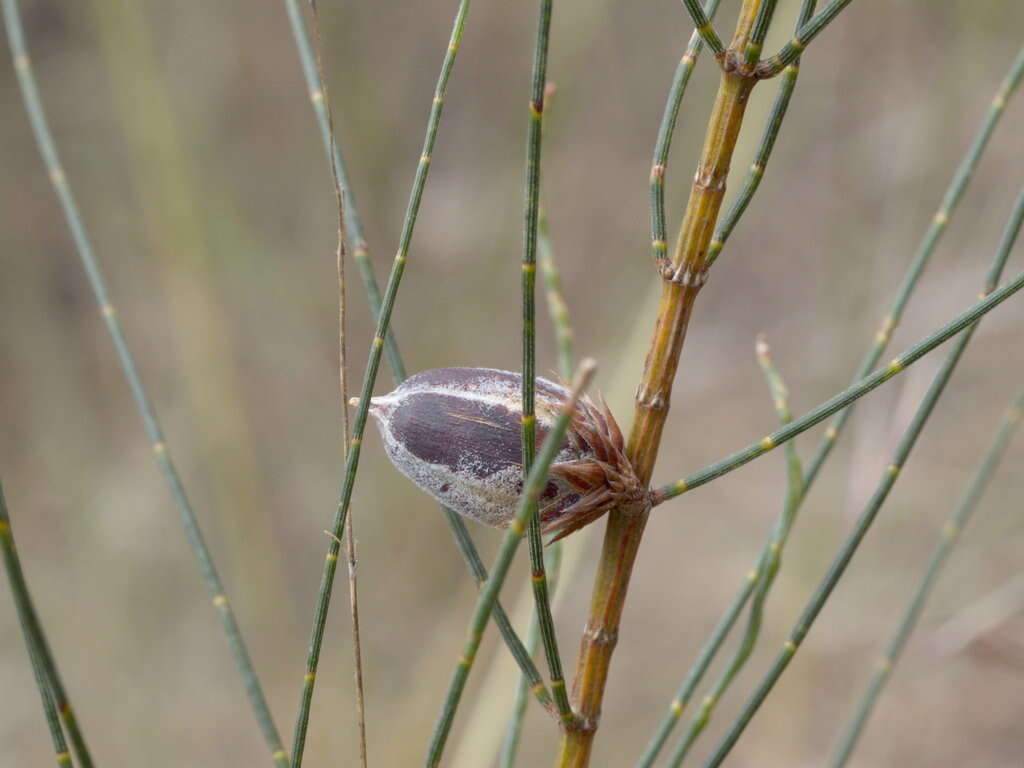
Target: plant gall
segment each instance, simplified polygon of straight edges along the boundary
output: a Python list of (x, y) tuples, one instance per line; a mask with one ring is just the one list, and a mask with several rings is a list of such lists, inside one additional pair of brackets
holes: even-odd
[[(522, 487), (521, 437), (521, 374), (493, 369), (456, 367), (431, 370), (414, 375), (389, 394), (371, 399), (370, 413), (375, 417), (391, 462), (417, 486), (457, 513), (491, 526), (504, 527), (512, 520)], [(648, 495), (626, 457), (622, 435), (606, 404), (599, 408), (585, 395), (578, 402), (563, 445), (556, 458), (539, 502), (540, 521), (550, 543), (596, 520), (615, 505), (626, 504), (642, 509), (648, 505)], [(536, 442), (538, 450), (569, 394), (564, 387), (538, 377), (535, 388)]]

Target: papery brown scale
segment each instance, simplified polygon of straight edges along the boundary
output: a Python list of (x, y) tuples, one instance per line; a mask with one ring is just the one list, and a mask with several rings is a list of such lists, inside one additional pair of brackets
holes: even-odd
[(577, 463), (561, 464), (552, 467), (552, 474), (562, 477), (579, 489), (586, 490), (597, 486), (606, 480), (606, 474), (596, 462), (581, 462)]

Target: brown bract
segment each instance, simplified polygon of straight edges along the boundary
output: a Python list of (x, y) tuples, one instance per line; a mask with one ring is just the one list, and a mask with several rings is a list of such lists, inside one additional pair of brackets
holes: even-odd
[(553, 464), (551, 471), (554, 476), (563, 478), (583, 493), (578, 501), (565, 509), (557, 519), (547, 521), (542, 513), (544, 532), (552, 535), (548, 542), (557, 540), (598, 519), (612, 508), (633, 509), (639, 513), (650, 506), (649, 494), (638, 478), (626, 455), (623, 436), (607, 404), (601, 398), (601, 408), (597, 408), (589, 398), (582, 397), (569, 429), (568, 439), (576, 442), (583, 458), (574, 462)]

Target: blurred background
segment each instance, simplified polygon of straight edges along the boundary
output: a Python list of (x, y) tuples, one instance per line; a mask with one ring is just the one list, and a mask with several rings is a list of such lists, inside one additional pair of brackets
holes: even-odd
[[(249, 644), (281, 732), (290, 741), (315, 596), (340, 480), (334, 192), (281, 1), (22, 0), (27, 37), (46, 107), (99, 259)], [(269, 761), (224, 638), (134, 409), (32, 138), (7, 55), (0, 66), (0, 361), (0, 468), (29, 582), (98, 765), (266, 765)], [(1022, 40), (1024, 5), (1011, 1), (857, 0), (812, 46), (763, 185), (700, 294), (654, 480), (665, 483), (717, 459), (774, 428), (775, 416), (754, 356), (754, 336), (765, 331), (799, 414), (846, 386), (895, 293), (898, 282)], [(673, 71), (692, 30), (678, 1), (561, 0), (555, 7), (549, 77), (557, 86), (544, 146), (543, 192), (580, 352), (599, 359), (598, 383), (626, 428), (659, 290), (649, 254), (647, 181), (655, 135)], [(477, 2), (470, 11), (393, 325), (410, 371), (452, 365), (518, 368), (523, 156), (536, 4)], [(875, 526), (794, 662), (731, 756), (734, 766), (820, 766), (830, 754), (960, 492), (1024, 376), (1023, 305), (1014, 299), (987, 318)], [(1019, 766), (1024, 752), (1024, 617), (1011, 592), (1024, 545), (1024, 439), (1016, 440), (958, 548), (853, 760), (857, 766)], [(697, 651), (741, 583), (782, 505), (784, 477), (781, 451), (656, 510), (648, 527), (615, 655), (594, 766), (627, 766), (637, 759)], [(373, 430), (366, 441), (355, 498), (371, 765), (420, 764), (476, 595), (436, 505), (394, 471)], [(456, 2), (321, 2), (326, 69), (336, 122), (381, 281), (390, 266)], [(933, 355), (864, 400), (803, 508), (767, 611), (761, 647), (722, 704), (693, 760), (705, 757), (773, 656), (877, 481), (941, 358)], [(1012, 102), (893, 342), (900, 351), (973, 302), (1024, 174), (1024, 96)], [(7, 585), (0, 589), (0, 765), (46, 764), (53, 756)], [(356, 763), (346, 590), (335, 592), (307, 751), (308, 766)], [(514, 673), (492, 628), (457, 719), (446, 765), (490, 766), (510, 708)], [(683, 105), (667, 177), (668, 222), (673, 241), (718, 77), (709, 58), (702, 59)], [(570, 538), (557, 618), (563, 654), (572, 670), (604, 522)], [(756, 88), (734, 163), (733, 192), (740, 186), (777, 85)], [(549, 765), (555, 740), (552, 726), (531, 702), (519, 765)], [(351, 269), (351, 376), (360, 378), (372, 331), (365, 302)], [(798, 2), (782, 0), (768, 49), (788, 39)], [(539, 369), (556, 370), (547, 315), (540, 323)], [(994, 594), (1004, 617), (990, 627), (969, 617)], [(500, 534), (470, 524), (488, 563)], [(526, 582), (521, 561), (503, 594), (510, 607)], [(738, 2), (723, 2), (718, 29), (731, 30)], [(949, 621), (963, 628), (956, 643), (939, 642)], [(808, 460), (822, 429), (798, 441)], [(1021, 270), (1020, 246), (1007, 273)], [(383, 368), (377, 390), (392, 386)]]

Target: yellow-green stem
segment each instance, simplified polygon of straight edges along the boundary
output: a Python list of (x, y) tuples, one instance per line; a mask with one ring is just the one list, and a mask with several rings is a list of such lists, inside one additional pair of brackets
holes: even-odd
[[(641, 482), (649, 484), (669, 406), (669, 399), (693, 305), (706, 276), (706, 256), (724, 194), (727, 175), (749, 95), (756, 81), (735, 72), (723, 73), (672, 261), (662, 271), (664, 280), (656, 324), (636, 398), (634, 423), (627, 445), (628, 455)], [(611, 660), (630, 577), (649, 510), (619, 508), (610, 513), (594, 586), (589, 618), (583, 634), (573, 690), (573, 706), (579, 717), (578, 726), (563, 733), (558, 763), (559, 768), (584, 768), (588, 765)], [(745, 0), (732, 47), (745, 44), (761, 0)]]

